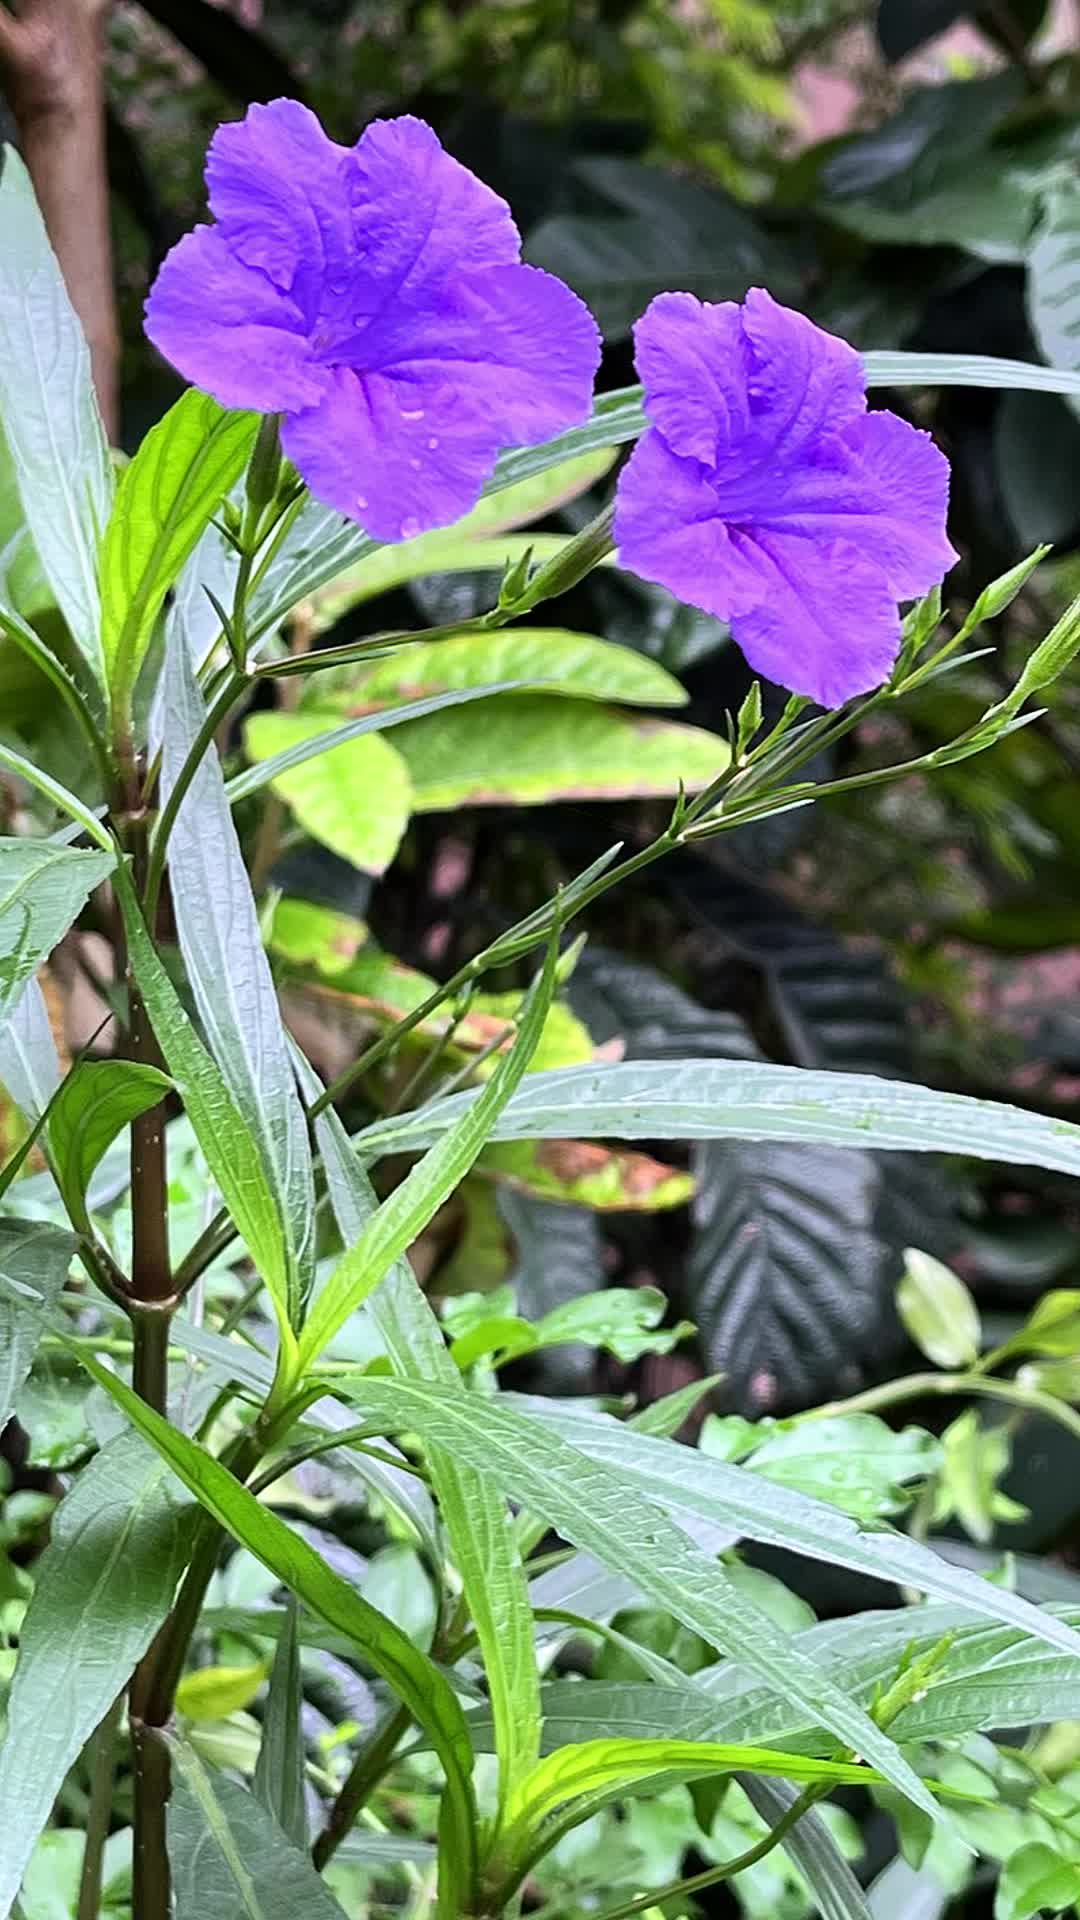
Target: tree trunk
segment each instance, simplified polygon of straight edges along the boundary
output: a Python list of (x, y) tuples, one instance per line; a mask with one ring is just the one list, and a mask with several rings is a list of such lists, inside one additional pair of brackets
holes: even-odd
[(87, 335), (99, 405), (110, 440), (116, 440), (119, 342), (112, 277), (108, 192), (105, 158), (103, 43), (109, 0), (24, 0), (18, 15), (12, 15), (0, 0), (0, 75), (17, 127), (21, 148), (72, 301)]

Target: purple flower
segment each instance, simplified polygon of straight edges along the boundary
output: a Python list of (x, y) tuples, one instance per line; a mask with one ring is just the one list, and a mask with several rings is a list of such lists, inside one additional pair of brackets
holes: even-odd
[(949, 463), (928, 437), (888, 411), (867, 412), (863, 367), (854, 349), (754, 288), (743, 303), (702, 304), (688, 293), (667, 293), (655, 298), (635, 329), (636, 364), (644, 384), (649, 426), (620, 478), (614, 532), (624, 565), (725, 621), (755, 672), (824, 706), (834, 706), (885, 681), (899, 645), (898, 601), (923, 594), (958, 558), (945, 536)]
[(381, 540), (396, 541), (456, 520), (474, 505), (502, 447), (538, 443), (587, 417), (599, 354), (599, 333), (585, 306), (556, 278), (520, 263), (520, 240), (505, 202), (447, 154), (428, 125), (409, 116), (372, 123), (352, 150), (332, 142), (306, 107), (285, 99), (251, 107), (244, 121), (220, 126), (210, 146), (206, 175), (216, 226), (199, 226), (164, 261), (146, 304), (148, 337), (187, 378), (227, 406), (283, 413), (282, 445), (315, 494)]

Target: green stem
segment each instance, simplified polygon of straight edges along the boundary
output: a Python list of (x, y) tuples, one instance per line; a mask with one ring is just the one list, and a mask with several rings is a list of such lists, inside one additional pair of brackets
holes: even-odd
[(103, 1854), (111, 1820), (117, 1734), (123, 1707), (122, 1693), (105, 1716), (93, 1737), (91, 1745), (91, 1780), (84, 1849), (75, 1920), (98, 1920), (102, 1883)]
[(841, 1414), (871, 1412), (927, 1396), (959, 1397), (973, 1395), (996, 1399), (1057, 1421), (1075, 1437), (1080, 1439), (1080, 1412), (1055, 1396), (1014, 1381), (987, 1377), (982, 1373), (967, 1371), (952, 1373), (923, 1373), (911, 1375), (866, 1390), (844, 1400), (831, 1402), (794, 1416), (796, 1424)]
[(677, 1898), (689, 1896), (731, 1878), (752, 1866), (770, 1853), (823, 1795), (824, 1788), (818, 1783), (807, 1788), (762, 1839), (730, 1860), (696, 1875), (675, 1881), (600, 1913), (596, 1920), (630, 1920), (633, 1916)]
[(406, 1707), (398, 1707), (383, 1723), (358, 1756), (331, 1809), (326, 1825), (314, 1844), (312, 1856), (316, 1869), (321, 1872), (351, 1830), (370, 1795), (390, 1766), (400, 1741), (413, 1721)]

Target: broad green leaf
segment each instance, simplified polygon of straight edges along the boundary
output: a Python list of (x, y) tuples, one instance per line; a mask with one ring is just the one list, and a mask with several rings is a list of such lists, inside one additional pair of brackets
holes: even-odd
[(282, 1631), (278, 1638), (262, 1726), (262, 1736), (253, 1785), (256, 1796), (273, 1817), (290, 1843), (304, 1851), (309, 1840), (304, 1787), (304, 1739), (301, 1714), (303, 1704), (298, 1625), (299, 1608), (294, 1596), (290, 1595)]
[(155, 1412), (124, 1383), (84, 1352), (82, 1362), (200, 1503), (236, 1541), (247, 1548), (317, 1614), (351, 1639), (431, 1738), (446, 1774), (443, 1864), (446, 1888), (460, 1900), (460, 1911), (467, 1912), (475, 1873), (476, 1817), (471, 1778), (472, 1751), (460, 1705), (441, 1671), (390, 1621), (367, 1604), (342, 1577), (336, 1574), (310, 1545), (265, 1506), (213, 1456)]
[[(785, 1837), (783, 1848), (805, 1877), (817, 1906), (820, 1920), (871, 1920), (865, 1896), (851, 1868), (839, 1850), (825, 1821), (815, 1808), (807, 1810)], [(786, 1814), (797, 1796), (797, 1790), (784, 1781), (748, 1775), (740, 1775), (739, 1783), (756, 1811), (772, 1828)]]
[[(1017, 1626), (1076, 1658), (1080, 1653), (1080, 1635), (1052, 1615), (935, 1554), (910, 1537), (875, 1525), (864, 1527), (842, 1511), (746, 1469), (726, 1464), (664, 1439), (652, 1437), (600, 1414), (576, 1411), (571, 1403), (533, 1399), (526, 1401), (530, 1428), (545, 1424), (597, 1466), (618, 1476), (626, 1498), (632, 1488), (670, 1515), (682, 1527), (704, 1520), (731, 1528), (734, 1535), (777, 1546), (942, 1598), (959, 1600), (974, 1611)], [(512, 1411), (513, 1403), (507, 1395), (497, 1411), (500, 1420)]]
[[(231, 805), (267, 785), (280, 781), (279, 791), (287, 798), (285, 778), (318, 757), (343, 749), (350, 743), (454, 706), (466, 705), (506, 691), (514, 685), (512, 681), (436, 693), (396, 708), (377, 709), (335, 726), (333, 709), (308, 711), (303, 714), (260, 714), (248, 722), (247, 750), (254, 758), (262, 754), (260, 723), (279, 719), (305, 721), (307, 725), (281, 729), (284, 742), (275, 752), (270, 728), (269, 756), (230, 779), (226, 789)], [(304, 784), (293, 783), (299, 796), (310, 793), (314, 807), (326, 776), (316, 770)], [(363, 755), (343, 756), (341, 765), (363, 769), (368, 763)]]
[(91, 1390), (84, 1372), (66, 1355), (49, 1348), (39, 1351), (15, 1403), (15, 1417), (28, 1438), (26, 1465), (60, 1472), (84, 1464), (96, 1449), (97, 1439), (86, 1413)]
[(0, 1082), (26, 1120), (33, 1124), (40, 1119), (60, 1084), (61, 1070), (43, 993), (37, 979), (28, 981), (5, 1020), (0, 1020)]
[[(253, 897), (215, 746), (208, 747), (179, 808), (168, 845), (174, 917), (186, 971), (205, 1038), (243, 1122), (257, 1144), (282, 1227), (287, 1254), (286, 1313), (296, 1326), (314, 1274), (314, 1183), (306, 1117), (298, 1093), (285, 1032)], [(166, 657), (163, 690), (168, 718), (163, 737), (161, 783), (163, 800), (173, 792), (207, 715), (184, 634), (174, 634)]]
[(284, 1366), (296, 1350), (289, 1314), (292, 1268), (284, 1224), (258, 1142), (242, 1116), (220, 1070), (197, 1035), (149, 937), (128, 873), (118, 868), (117, 894), (124, 920), (129, 956), (161, 1050), (212, 1175), (271, 1295), (277, 1317)]
[[(1043, 355), (1052, 366), (1080, 375), (1080, 189), (1073, 180), (1049, 193), (1028, 259), (1027, 300), (1033, 330)], [(1069, 402), (1075, 412), (1080, 412), (1080, 398), (1074, 393)]]
[(905, 1253), (905, 1270), (896, 1290), (897, 1311), (909, 1335), (924, 1354), (940, 1367), (950, 1368), (970, 1366), (978, 1359), (981, 1331), (979, 1312), (966, 1286), (944, 1262), (911, 1247)]
[[(77, 1912), (85, 1836), (77, 1827), (51, 1828), (40, 1836), (24, 1877), (18, 1908), (20, 1920), (71, 1920)], [(132, 1833), (128, 1827), (110, 1832), (103, 1848), (101, 1910), (105, 1920), (127, 1920), (131, 1906), (131, 1861)]]
[[(768, 1680), (854, 1749), (927, 1812), (934, 1813), (933, 1801), (896, 1748), (849, 1696), (795, 1650), (787, 1636), (737, 1589), (724, 1570), (670, 1519), (639, 1479), (625, 1474), (620, 1460), (610, 1466), (593, 1448), (586, 1453), (538, 1419), (525, 1417), (497, 1401), (448, 1395), (436, 1387), (410, 1382), (365, 1381), (349, 1393), (367, 1412), (384, 1418), (392, 1430), (407, 1428), (488, 1474), (506, 1495), (532, 1510), (572, 1543), (631, 1577), (651, 1599), (747, 1669)], [(630, 1435), (634, 1446), (687, 1453), (668, 1442)], [(590, 1428), (623, 1430), (596, 1417), (585, 1424), (584, 1444), (588, 1447)], [(806, 1507), (835, 1521), (842, 1518), (808, 1500)], [(756, 1480), (761, 1506), (767, 1505), (762, 1481)], [(701, 1472), (701, 1455), (687, 1454)], [(722, 1470), (743, 1480), (738, 1468)]]
[(1010, 1856), (1002, 1870), (994, 1906), (995, 1920), (1029, 1920), (1030, 1916), (1048, 1911), (1059, 1912), (1080, 1902), (1080, 1862), (1062, 1855), (1046, 1844), (1036, 1842), (1021, 1848)]
[[(1080, 1171), (1080, 1127), (999, 1103), (867, 1075), (827, 1072), (750, 1062), (676, 1061), (596, 1065), (528, 1076), (494, 1125), (494, 1139), (590, 1137), (673, 1139), (779, 1139), (876, 1149), (947, 1152), (1078, 1175)], [(373, 1124), (355, 1140), (364, 1159), (429, 1146), (454, 1125), (476, 1096), (468, 1093)]]
[[(305, 832), (353, 865), (373, 873), (383, 873), (394, 858), (408, 823), (413, 799), (408, 769), (397, 750), (372, 729), (305, 760), (273, 778), (272, 788), (288, 805)], [(255, 760), (268, 758), (324, 736), (328, 731), (326, 714), (306, 713), (258, 713), (247, 720), (244, 731), (245, 750)]]
[(0, 842), (0, 1027), (8, 1019), (27, 983), (81, 912), (92, 890), (108, 876), (115, 865), (115, 856), (98, 849), (83, 851), (61, 847), (44, 840), (2, 838)]
[[(517, 1531), (507, 1521), (507, 1502), (483, 1474), (437, 1446), (428, 1452), (431, 1478), (481, 1648), (495, 1718), (501, 1794), (507, 1795), (533, 1764), (539, 1752), (541, 1731), (539, 1678), (532, 1613)], [(391, 1266), (371, 1297), (369, 1309), (386, 1347), (395, 1375), (440, 1381), (450, 1393), (464, 1393), (461, 1377), (445, 1346), (440, 1328), (407, 1260), (401, 1257)], [(335, 1220), (346, 1247), (359, 1241), (376, 1210), (376, 1195), (355, 1156), (338, 1114), (331, 1107), (315, 1124)], [(301, 1082), (308, 1097), (318, 1086), (305, 1062)]]
[(314, 679), (304, 704), (345, 714), (366, 713), (370, 707), (448, 690), (515, 682), (527, 688), (546, 688), (567, 697), (577, 696), (611, 702), (657, 706), (683, 706), (687, 697), (679, 682), (662, 667), (637, 651), (586, 634), (536, 627), (500, 629), (489, 633), (465, 633), (439, 641), (411, 643), (368, 668), (344, 668)]
[(557, 799), (604, 799), (677, 793), (681, 784), (688, 793), (699, 790), (724, 769), (730, 756), (727, 742), (701, 729), (548, 694), (505, 694), (490, 699), (479, 716), (461, 711), (399, 727), (394, 740), (411, 776), (414, 808), (419, 812), (452, 810), (464, 805), (541, 804)]
[[(463, 1369), (482, 1352), (499, 1352), (503, 1360), (569, 1343), (580, 1343), (594, 1349), (609, 1351), (627, 1365), (648, 1353), (667, 1353), (695, 1330), (687, 1321), (670, 1328), (660, 1328), (668, 1307), (667, 1299), (657, 1288), (609, 1288), (565, 1302), (533, 1323), (516, 1317), (505, 1320), (485, 1314), (482, 1310), (492, 1295), (471, 1296), (481, 1310), (469, 1323), (464, 1323), (461, 1310), (470, 1300), (468, 1295), (448, 1303), (446, 1316), (455, 1336), (452, 1356)], [(512, 1297), (511, 1289), (499, 1289)]]
[(942, 170), (931, 191), (912, 198), (909, 188), (898, 195), (831, 198), (819, 202), (819, 208), (831, 221), (869, 240), (887, 245), (956, 246), (990, 264), (1020, 264), (1026, 255), (1033, 214), (1032, 196), (1019, 171), (1006, 156), (998, 157), (988, 150), (974, 166), (970, 156), (958, 157), (951, 168)]
[(0, 275), (0, 417), (13, 464), (23, 509), (41, 565), (75, 641), (100, 683), (104, 678), (98, 585), (98, 544), (109, 516), (113, 492), (112, 466), (94, 396), (87, 345), (46, 232), (24, 163), (9, 145), (4, 147), (0, 188), (0, 229), (5, 237)]
[(68, 1770), (128, 1680), (169, 1609), (188, 1548), (191, 1510), (181, 1499), (167, 1469), (136, 1436), (125, 1434), (110, 1443), (82, 1472), (56, 1512), (49, 1546), (36, 1565), (34, 1594), (20, 1632), (19, 1653), (9, 1698), (7, 1727), (0, 1753), (0, 1795), (6, 1813), (0, 1841), (0, 1914), (9, 1912), (37, 1836), (44, 1826)]
[(34, 1221), (2, 1220), (0, 1224), (0, 1433), (7, 1426), (20, 1388), (28, 1373), (39, 1342), (62, 1291), (76, 1244), (72, 1236), (49, 1225)]
[(114, 509), (105, 532), (101, 558), (102, 640), (113, 706), (123, 711), (128, 703), (165, 598), (208, 523), (243, 470), (253, 446), (259, 420), (253, 414), (224, 411), (209, 395), (190, 388), (146, 437), (121, 477)]
[(210, 1665), (197, 1668), (181, 1677), (176, 1694), (176, 1708), (185, 1720), (195, 1722), (211, 1722), (223, 1719), (250, 1706), (257, 1697), (270, 1669), (269, 1662), (262, 1661), (242, 1667)]
[(58, 1183), (71, 1219), (84, 1231), (89, 1225), (86, 1197), (90, 1180), (101, 1160), (122, 1129), (163, 1100), (172, 1084), (166, 1075), (151, 1067), (120, 1058), (96, 1062), (80, 1061), (65, 1080), (49, 1116), (47, 1134)]
[(521, 1081), (539, 1041), (556, 985), (556, 948), (551, 943), (542, 972), (527, 997), (514, 1044), (464, 1118), (464, 1124), (442, 1137), (436, 1147), (421, 1160), (368, 1220), (358, 1240), (351, 1244), (323, 1286), (301, 1337), (298, 1362), (302, 1372), (309, 1369), (343, 1325), (407, 1251), (474, 1164), (497, 1117)]
[(312, 1865), (310, 1856), (287, 1837), (258, 1798), (220, 1773), (210, 1774), (190, 1744), (174, 1738), (169, 1740), (173, 1779), (168, 1815), (168, 1846), (175, 1920), (285, 1920), (342, 1920), (342, 1909)]
[(486, 1148), (480, 1158), (480, 1169), (540, 1198), (589, 1207), (596, 1211), (658, 1211), (686, 1205), (695, 1191), (694, 1177), (642, 1153), (606, 1148), (587, 1142), (563, 1141), (549, 1142), (505, 1142)]
[(275, 955), (292, 966), (311, 968), (323, 978), (330, 979), (348, 968), (371, 937), (365, 923), (351, 916), (297, 897), (283, 895), (275, 906), (269, 934), (269, 944)]
[(793, 1488), (835, 1506), (867, 1523), (903, 1510), (914, 1496), (909, 1483), (929, 1480), (941, 1459), (940, 1447), (935, 1437), (914, 1426), (896, 1432), (875, 1416), (867, 1414), (839, 1415), (818, 1419), (749, 1423), (744, 1441), (729, 1451), (725, 1443), (730, 1421), (710, 1416), (703, 1426), (700, 1442), (703, 1453), (730, 1461), (740, 1460), (775, 1484)]

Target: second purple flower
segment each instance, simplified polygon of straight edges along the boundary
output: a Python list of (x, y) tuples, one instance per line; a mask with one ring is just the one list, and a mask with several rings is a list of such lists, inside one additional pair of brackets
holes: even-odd
[(921, 595), (937, 584), (957, 557), (945, 534), (949, 468), (929, 436), (888, 411), (867, 412), (863, 365), (853, 348), (755, 288), (742, 304), (704, 305), (687, 292), (658, 295), (635, 328), (636, 360), (650, 423), (619, 481), (614, 531), (623, 564), (727, 622), (752, 668), (766, 679), (832, 707), (885, 681), (900, 645), (899, 601)]
[(218, 130), (208, 151), (207, 178), (215, 227), (197, 227), (168, 254), (147, 301), (146, 330), (154, 345), (191, 381), (228, 406), (283, 413), (282, 447), (319, 499), (355, 520), (373, 537), (394, 542), (454, 521), (474, 506), (502, 447), (539, 443), (588, 417), (601, 345), (587, 308), (561, 281), (520, 263), (520, 239), (505, 202), (446, 153), (428, 125), (410, 116), (372, 123), (352, 150), (332, 142), (308, 108), (279, 99)]

